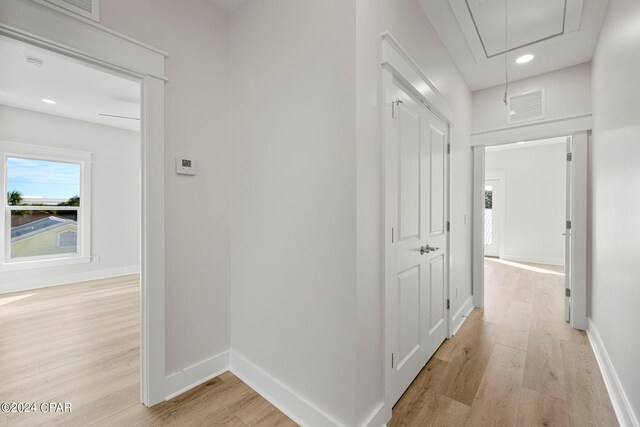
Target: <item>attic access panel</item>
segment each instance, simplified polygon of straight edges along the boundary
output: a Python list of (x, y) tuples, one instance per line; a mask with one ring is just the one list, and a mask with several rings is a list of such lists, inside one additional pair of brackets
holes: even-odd
[[(566, 30), (567, 5), (568, 0), (508, 0), (508, 41), (507, 50), (511, 50), (564, 34)], [(464, 0), (487, 58), (502, 54), (505, 50), (505, 0)]]

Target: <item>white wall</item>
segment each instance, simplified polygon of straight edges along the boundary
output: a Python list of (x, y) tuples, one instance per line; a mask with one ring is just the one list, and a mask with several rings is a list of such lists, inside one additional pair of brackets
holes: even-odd
[(485, 171), (490, 172), (505, 172), (504, 216), (503, 259), (564, 265), (565, 238), (563, 238), (566, 206), (566, 152), (564, 138), (560, 138), (560, 143), (522, 148), (506, 149), (495, 151), (488, 149), (485, 155)]
[(383, 182), (381, 126), (379, 106), (381, 28), (381, 0), (356, 0), (356, 187), (357, 265), (356, 340), (356, 415), (357, 425), (361, 425), (379, 408), (383, 398), (383, 355), (382, 271), (382, 239), (383, 203), (381, 186)]
[(346, 425), (355, 425), (356, 189), (355, 101), (355, 1), (333, 0), (311, 1), (249, 1), (233, 14), (233, 125), (234, 139), (232, 282), (232, 346), (234, 353), (333, 419)]
[[(591, 113), (591, 63), (586, 63), (533, 77), (509, 83), (509, 94), (517, 94), (532, 90), (545, 89), (545, 120), (560, 119), (582, 115)], [(473, 92), (473, 132), (492, 130), (503, 128), (508, 125), (506, 108), (503, 102), (504, 90), (504, 85), (502, 85)]]
[[(166, 130), (165, 135), (166, 157), (166, 370), (168, 374), (184, 369), (228, 350), (230, 343), (230, 264), (231, 204), (231, 132), (230, 17), (206, 0), (175, 1), (171, 0), (110, 0), (101, 2), (101, 24), (167, 52), (166, 71), (169, 81), (166, 85)], [(198, 162), (198, 176), (188, 177), (175, 175), (174, 159), (179, 155), (191, 156)]]
[(61, 284), (113, 275), (139, 272), (140, 251), (140, 134), (137, 132), (0, 105), (0, 140), (49, 147), (78, 150), (93, 153), (92, 176), (92, 231), (91, 254), (100, 257), (99, 262), (5, 272), (0, 275), (0, 292), (10, 291), (46, 285)]
[(594, 122), (592, 144), (592, 274), (591, 321), (598, 331), (611, 362), (635, 415), (637, 424), (640, 414), (640, 371), (637, 366), (640, 355), (640, 335), (634, 329), (640, 323), (640, 312), (637, 307), (640, 300), (640, 265), (638, 258), (640, 251), (640, 199), (638, 190), (640, 186), (640, 103), (640, 86), (637, 79), (640, 74), (640, 3), (634, 0), (611, 0), (593, 61), (593, 104)]

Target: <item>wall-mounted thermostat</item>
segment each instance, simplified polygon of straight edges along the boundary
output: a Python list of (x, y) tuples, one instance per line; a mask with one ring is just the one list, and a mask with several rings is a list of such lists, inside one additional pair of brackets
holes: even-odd
[(196, 175), (196, 164), (194, 160), (182, 157), (178, 157), (176, 160), (176, 173), (183, 175)]

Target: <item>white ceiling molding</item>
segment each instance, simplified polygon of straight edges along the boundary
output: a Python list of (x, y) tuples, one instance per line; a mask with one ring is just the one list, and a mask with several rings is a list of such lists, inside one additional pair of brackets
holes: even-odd
[(381, 63), (383, 67), (389, 68), (396, 78), (406, 81), (404, 83), (414, 89), (414, 94), (424, 102), (430, 110), (450, 124), (453, 125), (454, 110), (432, 81), (428, 77), (420, 68), (393, 36), (388, 32), (382, 33), (382, 58)]
[(488, 146), (523, 141), (537, 140), (556, 137), (564, 136), (578, 132), (588, 131), (592, 129), (592, 115), (590, 114), (576, 116), (542, 121), (520, 125), (472, 133), (471, 136), (471, 146), (477, 146), (481, 145)]
[[(508, 0), (508, 30), (507, 62), (510, 80), (517, 80), (587, 62), (591, 60), (606, 11), (608, 0)], [(505, 0), (419, 0), (420, 4), (473, 91), (502, 84), (505, 80), (504, 36), (505, 24)], [(534, 60), (525, 64), (516, 64), (514, 59), (525, 54), (534, 54)]]

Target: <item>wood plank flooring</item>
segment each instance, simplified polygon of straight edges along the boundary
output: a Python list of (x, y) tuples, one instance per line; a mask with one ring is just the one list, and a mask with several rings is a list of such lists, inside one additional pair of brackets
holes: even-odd
[(148, 408), (139, 403), (139, 316), (139, 277), (134, 275), (38, 290), (0, 295), (0, 402), (71, 402), (72, 413), (0, 413), (0, 426), (170, 426), (296, 426), (293, 422), (232, 374), (225, 373), (167, 402)]
[(598, 367), (585, 333), (571, 328), (564, 320), (564, 277), (561, 267), (520, 263), (508, 263), (488, 258), (485, 262), (485, 310), (475, 309), (457, 334), (443, 344), (395, 406), (389, 427), (400, 426), (573, 426), (577, 427), (618, 425)]
[[(0, 426), (235, 426), (296, 426), (293, 422), (232, 374), (225, 373), (167, 402), (148, 409), (139, 403), (139, 288), (137, 275), (46, 289), (0, 295), (0, 401), (35, 402), (72, 402), (72, 412), (64, 414), (32, 414), (0, 413)], [(444, 343), (396, 405), (389, 426), (618, 426), (598, 368), (585, 334), (571, 328), (564, 322), (563, 275), (558, 267), (530, 264), (505, 264), (489, 258), (486, 262), (486, 310), (474, 310), (456, 336)]]

